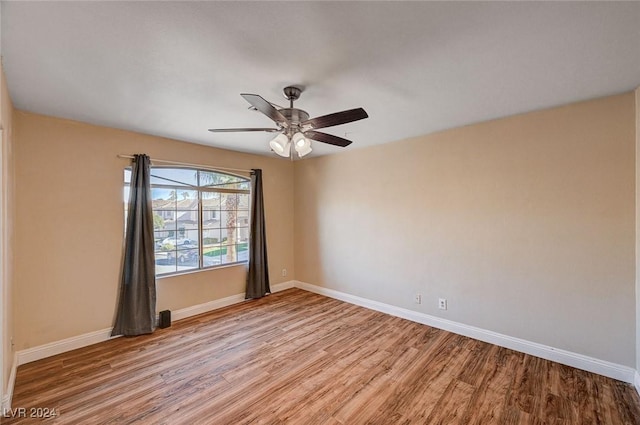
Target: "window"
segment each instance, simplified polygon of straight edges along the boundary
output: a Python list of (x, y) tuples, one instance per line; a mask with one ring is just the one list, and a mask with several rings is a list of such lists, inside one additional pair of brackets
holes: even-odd
[[(250, 181), (246, 178), (220, 172), (187, 168), (151, 167), (151, 189), (153, 209), (156, 274), (158, 276), (195, 270), (248, 261)], [(127, 212), (131, 174), (131, 169), (125, 169), (124, 182), (125, 217)]]

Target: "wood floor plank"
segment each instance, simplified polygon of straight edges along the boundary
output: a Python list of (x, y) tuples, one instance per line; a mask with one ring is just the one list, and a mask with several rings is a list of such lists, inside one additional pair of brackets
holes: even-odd
[(69, 424), (112, 425), (117, 424), (170, 425), (253, 424), (356, 425), (363, 424), (574, 425), (640, 424), (640, 399), (632, 386), (614, 380), (297, 289), (293, 289), (186, 319), (149, 335), (133, 338), (119, 338), (21, 366), (18, 370), (13, 401), (14, 408), (54, 408), (59, 416), (45, 420), (33, 417), (3, 417), (1, 424)]
[(463, 415), (466, 410), (474, 392), (474, 387), (465, 382), (455, 379), (450, 381), (450, 383), (438, 401), (435, 407), (431, 412), (425, 423), (436, 425), (448, 425), (465, 424)]

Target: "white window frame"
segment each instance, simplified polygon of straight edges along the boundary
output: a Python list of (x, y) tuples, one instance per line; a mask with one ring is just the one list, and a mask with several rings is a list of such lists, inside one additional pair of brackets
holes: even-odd
[[(250, 216), (250, 189), (241, 189), (218, 187), (208, 185), (190, 185), (182, 183), (174, 185), (168, 184), (159, 184), (151, 184), (151, 188), (175, 190), (178, 194), (180, 190), (197, 191), (197, 211), (193, 210), (197, 215), (197, 229), (189, 229), (189, 231), (197, 230), (198, 236), (198, 243), (197, 247), (198, 257), (197, 266), (187, 269), (179, 270), (177, 264), (175, 271), (160, 273), (156, 272), (157, 278), (196, 272), (230, 266), (244, 264), (248, 263), (248, 259), (231, 262), (223, 262), (219, 264), (209, 265), (204, 265), (204, 234), (207, 229), (203, 229), (203, 211), (209, 211), (203, 208), (202, 193), (217, 193), (221, 194), (228, 193), (246, 194), (248, 198), (247, 210)], [(151, 166), (151, 175), (155, 169), (178, 169), (187, 170), (195, 172), (215, 173), (232, 177), (242, 179), (244, 183), (251, 183), (248, 177), (215, 169), (181, 166)], [(237, 221), (234, 230), (245, 228), (249, 231), (249, 223), (245, 226), (240, 226)], [(215, 210), (215, 217), (222, 219), (222, 210)], [(161, 212), (171, 210), (154, 210), (154, 214), (162, 216)], [(179, 229), (173, 230), (176, 241), (179, 237), (178, 233)], [(125, 227), (126, 225), (126, 211), (128, 199), (125, 199)], [(127, 188), (130, 183), (126, 181), (126, 173), (125, 175), (124, 187)], [(248, 253), (249, 238), (246, 241)], [(245, 243), (235, 243), (237, 247)], [(175, 212), (177, 220), (177, 214), (180, 210), (176, 209)], [(131, 171), (131, 166), (124, 169)], [(220, 230), (224, 229), (220, 222)], [(168, 228), (166, 232), (172, 232)], [(154, 235), (157, 231), (154, 228)], [(176, 253), (180, 251), (176, 248)], [(220, 240), (221, 247), (223, 246)]]

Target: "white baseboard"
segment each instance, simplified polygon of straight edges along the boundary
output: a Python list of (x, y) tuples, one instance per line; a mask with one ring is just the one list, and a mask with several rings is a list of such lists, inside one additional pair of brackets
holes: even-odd
[(598, 374), (629, 383), (634, 383), (640, 394), (640, 378), (635, 369), (625, 366), (533, 342), (509, 336), (445, 319), (379, 302), (303, 282), (296, 281), (294, 285), (298, 288), (367, 308), (427, 325), (524, 353)]
[(17, 371), (18, 363), (18, 357), (17, 353), (14, 353), (14, 356), (7, 386), (6, 392), (3, 396), (1, 402), (1, 406), (2, 412), (10, 411), (11, 407), (12, 399), (15, 383)]
[[(88, 333), (19, 351), (16, 353), (17, 357), (17, 361), (15, 367), (76, 349), (84, 347), (111, 339), (111, 335), (112, 327)], [(245, 301), (244, 294), (237, 294), (228, 297), (185, 308), (172, 311), (172, 320), (179, 320), (235, 304)], [(294, 287), (294, 281), (290, 281), (273, 285), (271, 287), (273, 293)]]
[(172, 311), (171, 316), (173, 320), (179, 320), (205, 313), (214, 310), (225, 307), (245, 301), (244, 294), (238, 294), (220, 299), (209, 301), (209, 302)]
[(637, 370), (636, 372), (635, 370), (634, 377), (634, 383), (633, 381), (636, 390), (640, 396), (640, 375)]
[(23, 350), (17, 351), (18, 361), (18, 366), (38, 360), (66, 352), (111, 339), (111, 334), (112, 328), (108, 328), (72, 337), (46, 344)]
[[(173, 311), (171, 315), (173, 320), (179, 320), (201, 314), (218, 309), (236, 304), (245, 301), (245, 294), (241, 293), (220, 299), (214, 300), (201, 304)], [(287, 289), (294, 288), (294, 281), (289, 281), (283, 283), (272, 285), (271, 288), (272, 293), (278, 292)]]
[(291, 281), (284, 282), (279, 284), (271, 285), (272, 294), (273, 293), (293, 288), (295, 287), (296, 281), (294, 280), (289, 280)]

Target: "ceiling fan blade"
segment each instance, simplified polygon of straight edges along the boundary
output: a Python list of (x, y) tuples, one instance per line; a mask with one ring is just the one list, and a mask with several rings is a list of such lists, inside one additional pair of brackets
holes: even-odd
[(276, 108), (263, 98), (261, 96), (253, 94), (240, 94), (243, 98), (259, 111), (264, 114), (278, 124), (284, 128), (288, 128), (289, 124), (285, 116), (276, 109)]
[(208, 129), (208, 131), (213, 132), (220, 132), (218, 133), (227, 132), (256, 132), (260, 131), (269, 132), (274, 132), (281, 131), (281, 129), (273, 128), (230, 128), (226, 129)]
[(352, 141), (336, 136), (329, 134), (311, 130), (304, 132), (305, 136), (316, 141), (317, 141), (337, 146), (344, 147), (351, 145)]
[(302, 128), (308, 127), (316, 129), (334, 126), (360, 120), (368, 117), (368, 113), (362, 108), (353, 109), (330, 114), (310, 119), (301, 123)]

